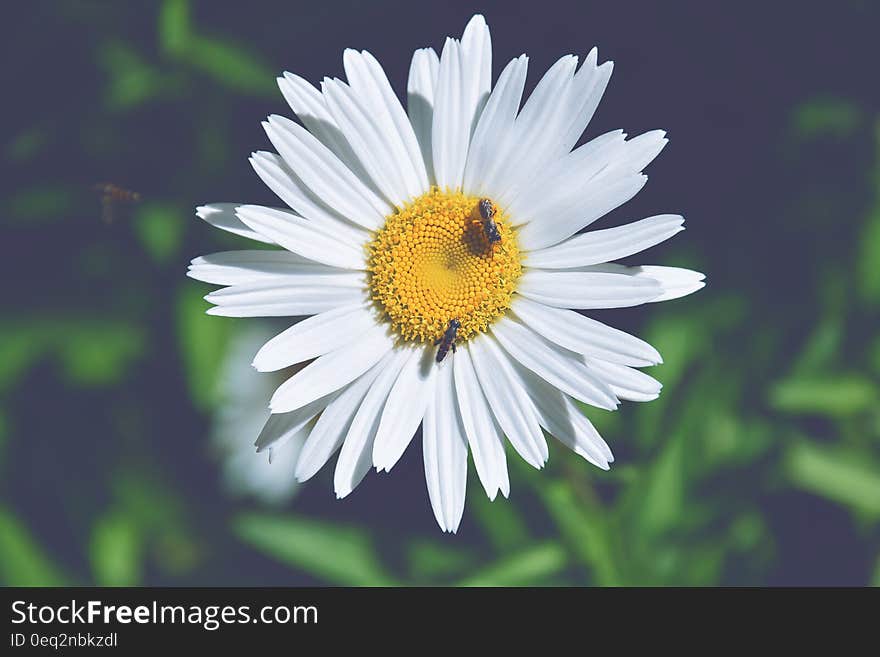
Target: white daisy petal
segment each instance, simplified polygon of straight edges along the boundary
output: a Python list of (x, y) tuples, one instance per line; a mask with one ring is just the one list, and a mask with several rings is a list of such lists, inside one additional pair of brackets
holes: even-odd
[(196, 207), (197, 216), (215, 227), (234, 234), (267, 244), (276, 244), (273, 240), (261, 234), (245, 224), (236, 216), (235, 211), (239, 204), (229, 203), (216, 203)]
[(490, 411), (476, 376), (470, 356), (468, 345), (463, 345), (452, 358), (453, 374), (459, 411), (478, 475), (486, 493), (490, 500), (494, 500), (499, 489), (506, 498), (509, 494), (509, 480), (504, 449), (499, 429)]
[(208, 314), (230, 317), (266, 317), (307, 315), (327, 311), (344, 304), (350, 304), (364, 301), (365, 276), (359, 272), (350, 273), (337, 270), (334, 274), (289, 274), (255, 282), (238, 284), (223, 288), (206, 295), (205, 299), (216, 306), (208, 310)]
[(653, 281), (661, 286), (662, 293), (650, 301), (655, 302), (681, 298), (701, 289), (705, 286), (705, 274), (684, 268), (649, 265), (629, 267), (615, 263), (607, 263), (583, 268), (583, 272), (604, 273), (612, 275), (625, 275), (637, 279)]
[[(383, 71), (370, 63), (372, 58), (352, 50), (346, 50), (344, 59), (349, 85), (337, 80), (325, 79), (321, 84), (328, 107), (354, 150), (383, 194), (393, 205), (400, 206), (406, 201), (423, 193), (428, 187), (427, 176), (412, 128), (401, 107), (391, 91)], [(385, 93), (390, 94), (393, 104)]]
[(528, 251), (538, 250), (559, 243), (634, 197), (647, 181), (647, 176), (637, 173), (630, 173), (619, 176), (598, 176), (592, 179), (585, 185), (578, 187), (577, 202), (559, 210), (535, 217), (521, 228), (518, 235), (521, 244)]
[(488, 28), (482, 16), (476, 14), (466, 26), (461, 42), (454, 39), (447, 39), (441, 54), (437, 85), (435, 89), (435, 102), (432, 125), (432, 154), (437, 186), (442, 188), (461, 189), (467, 159), (470, 140), (489, 94), (491, 83), (491, 39)]
[(597, 48), (593, 48), (574, 77), (573, 89), (567, 110), (568, 118), (568, 124), (563, 133), (558, 152), (563, 155), (571, 150), (585, 130), (596, 110), (610, 79), (614, 63), (609, 61), (597, 66), (598, 54)]
[(585, 403), (608, 410), (616, 410), (618, 403), (617, 398), (606, 383), (590, 371), (579, 355), (567, 351), (548, 341), (522, 324), (507, 317), (503, 317), (492, 326), (491, 332), (509, 355), (549, 383), (566, 393)]
[(519, 225), (557, 213), (574, 204), (581, 208), (580, 200), (584, 189), (589, 189), (590, 182), (621, 157), (625, 150), (626, 136), (622, 130), (614, 130), (603, 134), (589, 141), (568, 154), (550, 163), (518, 187), (510, 191), (505, 198), (512, 225)]
[(592, 371), (605, 381), (618, 397), (625, 400), (642, 402), (654, 400), (658, 397), (662, 388), (662, 384), (652, 377), (640, 371), (627, 366), (588, 357), (587, 362)]
[(258, 352), (254, 358), (253, 365), (257, 370), (263, 372), (276, 371), (297, 363), (328, 353), (349, 344), (357, 342), (362, 334), (377, 324), (367, 302), (352, 305), (338, 307), (310, 317), (287, 329), (267, 342)]
[(441, 188), (455, 189), (461, 186), (461, 180), (466, 160), (469, 129), (463, 106), (463, 77), (460, 42), (448, 37), (441, 54), (437, 85), (435, 89), (435, 105), (432, 120), (432, 155), (436, 184)]
[(495, 156), (499, 159), (499, 166), (488, 172), (484, 179), (485, 188), (493, 191), (494, 197), (506, 207), (509, 193), (544, 167), (552, 157), (555, 150), (551, 136), (560, 134), (563, 109), (571, 89), (573, 76), (578, 59), (570, 54), (559, 59), (540, 80), (519, 114), (504, 145)]
[(361, 404), (350, 426), (338, 458), (334, 475), (334, 489), (338, 499), (347, 496), (360, 482), (372, 467), (372, 450), (382, 414), (390, 392), (410, 354), (408, 350), (397, 350), (391, 352), (389, 361), (379, 368), (380, 372)]
[(503, 150), (505, 142), (509, 135), (519, 109), (527, 73), (528, 57), (523, 55), (508, 64), (502, 72), (488, 100), (477, 125), (469, 149), (464, 177), (464, 189), (473, 194), (486, 194), (485, 181), (502, 161), (496, 155)]
[(371, 230), (379, 227), (392, 208), (385, 200), (381, 199), (370, 189), (331, 151), (303, 127), (282, 116), (272, 115), (263, 125), (268, 137), (290, 168), (314, 194), (326, 204), (348, 219)]
[[(541, 136), (539, 148), (530, 150), (528, 156), (518, 168), (516, 174), (501, 187), (498, 193), (501, 198), (506, 199), (512, 190), (517, 190), (527, 186), (551, 164), (568, 154), (583, 132), (596, 109), (609, 80), (613, 66), (611, 61), (597, 67), (597, 51), (595, 47), (588, 55), (585, 61), (566, 86), (557, 87), (558, 98), (549, 101), (549, 97), (542, 98), (542, 102), (555, 102), (558, 106), (553, 109), (553, 129), (549, 129)], [(558, 187), (562, 182), (554, 181)]]
[(659, 282), (651, 278), (643, 276), (634, 276), (623, 272), (617, 273), (593, 271), (562, 271), (526, 270), (521, 277), (517, 291), (522, 295), (546, 305), (567, 308), (588, 309), (630, 307), (656, 300), (663, 292), (663, 288)]
[(444, 367), (438, 372), (435, 395), (429, 401), (423, 421), (423, 455), (425, 474), (429, 497), (436, 519), (442, 530), (456, 533), (463, 515), (467, 476), (467, 443), (456, 403), (452, 368)]
[(303, 78), (286, 71), (283, 77), (276, 79), (285, 99), (309, 131), (334, 153), (342, 162), (364, 182), (369, 185), (374, 185), (358, 157), (354, 152), (330, 112), (320, 91)]
[(544, 248), (567, 238), (627, 201), (638, 192), (648, 179), (639, 173), (667, 143), (664, 131), (651, 131), (626, 142), (622, 131), (613, 131), (597, 138), (552, 163), (523, 183), (507, 206), (515, 224), (535, 224), (520, 231), (526, 236), (523, 245), (529, 250)]
[(610, 449), (591, 423), (572, 400), (566, 395), (521, 366), (517, 366), (516, 371), (534, 403), (540, 424), (550, 434), (576, 453), (603, 470), (609, 470), (609, 465), (614, 459)]
[(621, 157), (609, 168), (609, 173), (628, 172), (641, 172), (661, 152), (668, 142), (665, 131), (661, 130), (652, 130), (627, 141)]
[(436, 370), (432, 361), (432, 351), (428, 349), (416, 348), (412, 352), (399, 374), (389, 394), (381, 419), (373, 447), (373, 463), (377, 470), (389, 471), (400, 458), (411, 441), (423, 418), (427, 403), (434, 393)]
[(684, 219), (679, 215), (664, 214), (654, 216), (618, 227), (588, 232), (571, 238), (554, 246), (529, 253), (527, 257), (528, 267), (547, 269), (563, 269), (598, 264), (620, 259), (643, 251), (671, 237), (684, 229)]
[(654, 302), (676, 299), (692, 294), (705, 286), (705, 274), (683, 268), (659, 266), (644, 265), (636, 268), (640, 271), (639, 275), (643, 275), (660, 282), (664, 291), (661, 296), (653, 300)]
[(573, 352), (624, 365), (635, 366), (649, 366), (661, 363), (662, 359), (659, 353), (647, 342), (571, 310), (544, 305), (522, 296), (515, 296), (510, 308), (522, 322), (547, 339)]
[(492, 56), (490, 31), (483, 16), (477, 13), (470, 19), (463, 32), (461, 41), (464, 57), (464, 64), (473, 72), (472, 87), (470, 92), (475, 98), (477, 109), (474, 118), (474, 124), (491, 87), (491, 72)]
[(279, 155), (263, 151), (258, 151), (253, 153), (249, 161), (260, 178), (279, 198), (299, 215), (308, 220), (315, 226), (352, 246), (359, 246), (369, 239), (369, 233), (360, 226), (354, 224), (325, 204), (315, 195), (308, 188), (291, 170)]
[(231, 285), (261, 281), (274, 278), (278, 276), (317, 273), (329, 273), (341, 270), (322, 265), (285, 250), (238, 250), (210, 254), (193, 259), (188, 269), (188, 276), (203, 282), (219, 285)]
[(390, 359), (393, 352), (388, 352), (380, 361), (364, 374), (341, 390), (337, 396), (325, 408), (304, 444), (295, 468), (295, 476), (298, 481), (303, 482), (308, 480), (321, 469), (342, 444), (356, 414), (364, 398), (383, 367)]
[(439, 57), (432, 48), (424, 48), (415, 51), (412, 60), (409, 73), (407, 88), (407, 112), (418, 142), (430, 184), (436, 184), (433, 164), (431, 131), (432, 127), (436, 85), (439, 72)]
[(359, 155), (370, 177), (378, 188), (383, 198), (392, 206), (399, 206), (409, 197), (404, 170), (405, 166), (388, 147), (371, 111), (365, 104), (365, 100), (356, 95), (350, 86), (341, 80), (327, 78), (322, 81), (321, 87), (329, 109), (345, 134), (354, 151)]
[(427, 191), (429, 184), (423, 158), (413, 128), (380, 63), (368, 51), (359, 52), (349, 49), (344, 52), (344, 64), (347, 78), (353, 92), (363, 99), (366, 106), (370, 107), (374, 120), (380, 122), (385, 145), (393, 151), (395, 159), (399, 162), (408, 191), (408, 197), (403, 199), (413, 198)]
[(286, 381), (277, 389), (270, 402), (273, 413), (281, 413), (294, 410), (307, 404), (346, 385), (375, 365), (393, 346), (394, 342), (386, 326), (376, 326), (363, 334), (359, 340), (321, 356)]
[(346, 269), (362, 270), (366, 268), (365, 253), (360, 249), (341, 240), (337, 237), (320, 229), (321, 224), (311, 222), (294, 214), (280, 210), (253, 205), (245, 205), (237, 207), (236, 214), (242, 222), (254, 230), (269, 237), (283, 247), (308, 259), (334, 267)]
[(257, 453), (269, 449), (278, 449), (292, 439), (297, 436), (305, 429), (309, 429), (309, 423), (321, 413), (336, 396), (335, 393), (317, 399), (306, 405), (289, 413), (274, 414), (270, 415), (255, 443)]
[(517, 379), (509, 360), (490, 336), (484, 335), (469, 342), (469, 349), (477, 376), (488, 403), (500, 427), (513, 446), (526, 462), (538, 469), (542, 468), (548, 457), (548, 449), (531, 402)]

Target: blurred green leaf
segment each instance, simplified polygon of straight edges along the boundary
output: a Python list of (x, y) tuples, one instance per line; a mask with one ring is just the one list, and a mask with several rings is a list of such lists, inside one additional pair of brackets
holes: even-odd
[(474, 475), (471, 480), (471, 489), (479, 490), (481, 494), (470, 496), (468, 509), (476, 516), (481, 527), (496, 550), (502, 551), (523, 546), (529, 541), (529, 534), (524, 522), (515, 505), (508, 500), (499, 495), (494, 501), (490, 501), (482, 492), (482, 486)]
[(823, 376), (819, 375), (796, 377), (781, 381), (771, 388), (769, 395), (771, 405), (778, 410), (791, 413), (837, 416), (848, 416), (867, 410), (875, 406), (878, 400), (878, 390), (876, 385), (868, 379), (858, 374), (830, 374)]
[(604, 586), (618, 586), (622, 584), (620, 573), (616, 560), (616, 551), (612, 544), (612, 536), (607, 517), (600, 512), (593, 512), (574, 496), (573, 490), (562, 480), (544, 481), (537, 489), (551, 516), (558, 526), (560, 533), (574, 553), (581, 561), (590, 567), (597, 584)]
[(145, 339), (142, 329), (133, 325), (116, 322), (69, 322), (59, 327), (57, 344), (67, 377), (73, 382), (86, 385), (109, 385), (117, 382), (121, 379), (132, 362), (143, 353)]
[(662, 381), (665, 387), (674, 388), (691, 362), (697, 358), (705, 343), (705, 333), (694, 319), (683, 315), (670, 314), (656, 317), (645, 332), (645, 339), (659, 351), (663, 358), (663, 363), (650, 369), (650, 375)]
[(112, 109), (128, 109), (141, 105), (162, 95), (175, 88), (172, 79), (163, 75), (160, 71), (146, 62), (140, 54), (127, 44), (120, 41), (110, 41), (103, 46), (100, 53), (101, 62), (109, 77), (106, 92), (106, 103)]
[(832, 362), (840, 347), (844, 336), (844, 329), (842, 320), (839, 316), (829, 314), (823, 317), (820, 323), (811, 334), (792, 367), (792, 371), (796, 373), (809, 373), (823, 368)]
[(874, 373), (880, 375), (880, 337), (876, 337), (869, 347), (868, 361), (873, 369)]
[(158, 477), (153, 477), (140, 470), (125, 469), (115, 473), (113, 479), (113, 489), (116, 501), (116, 508), (129, 521), (139, 534), (144, 544), (141, 549), (149, 551), (153, 561), (160, 571), (178, 576), (191, 571), (198, 563), (201, 553), (194, 533), (196, 529), (179, 493), (173, 489), (167, 481)]
[(30, 365), (45, 352), (49, 344), (46, 331), (34, 323), (28, 322), (17, 322), (13, 324), (0, 325), (0, 392), (4, 391), (13, 385)]
[(789, 479), (794, 485), (849, 507), (874, 519), (880, 518), (880, 464), (872, 462), (868, 456), (855, 454), (838, 447), (824, 446), (802, 441), (794, 444), (786, 451), (783, 467)]
[(454, 576), (460, 574), (472, 566), (476, 558), (473, 551), (456, 545), (441, 545), (435, 542), (421, 539), (416, 539), (409, 543), (406, 553), (409, 564), (409, 571), (412, 578), (417, 581), (422, 579)]
[[(868, 216), (864, 225), (859, 243), (858, 272), (859, 291), (863, 300), (873, 306), (880, 306), (880, 201)], [(880, 190), (877, 195), (880, 197)]]
[(124, 510), (127, 517), (133, 519), (135, 523), (151, 534), (164, 530), (178, 530), (185, 524), (183, 505), (179, 497), (166, 481), (149, 476), (143, 469), (135, 470), (123, 469), (114, 473), (112, 485), (113, 492), (119, 507)]
[(216, 400), (219, 392), (219, 370), (223, 360), (219, 355), (224, 354), (234, 320), (228, 318), (205, 315), (205, 311), (211, 306), (203, 299), (203, 295), (207, 290), (207, 286), (190, 282), (181, 285), (178, 295), (176, 311), (177, 329), (180, 352), (183, 358), (191, 396), (198, 406), (203, 409), (210, 408)]
[(243, 540), (260, 550), (290, 565), (331, 583), (352, 586), (390, 586), (396, 583), (385, 571), (366, 530), (292, 516), (280, 516), (252, 513), (239, 515), (234, 521), (233, 527), (236, 534)]
[(535, 585), (563, 570), (567, 564), (566, 552), (559, 543), (549, 542), (529, 547), (482, 568), (460, 582), (459, 586), (514, 586)]
[(112, 512), (100, 518), (93, 527), (90, 545), (90, 557), (95, 583), (100, 586), (136, 586), (141, 583), (142, 559), (142, 540), (138, 528), (127, 514), (119, 512)]
[(274, 97), (278, 93), (273, 72), (260, 58), (245, 48), (224, 39), (193, 35), (185, 52), (186, 59), (192, 66), (222, 84), (237, 92)]
[(745, 553), (755, 550), (764, 539), (767, 533), (766, 525), (762, 517), (759, 513), (753, 511), (744, 513), (736, 518), (730, 527), (729, 533), (731, 547)]
[(136, 210), (134, 220), (134, 228), (142, 245), (155, 262), (162, 264), (169, 262), (179, 251), (187, 224), (178, 208), (170, 204), (153, 202), (142, 205)]
[(35, 127), (23, 131), (17, 134), (6, 146), (4, 150), (5, 157), (11, 162), (20, 163), (32, 159), (39, 153), (45, 149), (49, 141), (49, 135), (47, 130)]
[(711, 471), (716, 472), (722, 469), (748, 464), (772, 446), (773, 428), (764, 422), (753, 418), (744, 418), (728, 407), (708, 411), (704, 425), (700, 432), (701, 437), (698, 454), (703, 458), (699, 465), (703, 471)]
[(873, 129), (875, 152), (875, 160), (872, 173), (873, 182), (875, 194), (875, 200), (880, 204), (880, 113), (875, 117)]
[(0, 505), (0, 577), (5, 586), (64, 586), (70, 584), (59, 567), (55, 565), (23, 524), (6, 508)]
[(53, 354), (60, 359), (66, 377), (73, 383), (88, 385), (108, 385), (119, 381), (133, 360), (143, 353), (145, 339), (143, 329), (131, 324), (108, 319), (98, 320), (89, 320), (78, 317), (57, 316), (48, 320), (44, 317), (22, 318), (15, 322), (0, 326), (0, 391), (12, 385), (33, 362), (45, 354)]
[(701, 545), (697, 549), (689, 551), (686, 557), (687, 561), (681, 568), (678, 574), (674, 575), (674, 579), (681, 581), (682, 575), (687, 579), (687, 584), (693, 584), (718, 581), (723, 564), (725, 554), (722, 545)]
[(841, 139), (853, 136), (860, 126), (863, 119), (861, 110), (852, 102), (839, 99), (821, 99), (808, 101), (795, 108), (792, 121), (796, 136), (804, 140), (808, 140), (827, 136)]
[(190, 5), (188, 0), (164, 0), (159, 13), (159, 34), (161, 47), (164, 52), (171, 55), (178, 56), (185, 50), (191, 37), (190, 12)]
[(681, 519), (683, 512), (685, 493), (686, 474), (684, 469), (685, 445), (684, 432), (680, 431), (670, 437), (651, 466), (642, 486), (636, 487), (639, 497), (637, 527), (642, 538), (649, 539), (675, 526)]

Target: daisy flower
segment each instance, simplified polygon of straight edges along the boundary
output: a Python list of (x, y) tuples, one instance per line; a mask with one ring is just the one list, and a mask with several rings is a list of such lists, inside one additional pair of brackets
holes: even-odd
[(540, 469), (549, 457), (545, 431), (598, 467), (608, 469), (613, 454), (575, 402), (616, 410), (620, 400), (649, 401), (658, 396), (661, 384), (636, 368), (661, 363), (659, 352), (643, 341), (585, 316), (580, 310), (627, 307), (684, 296), (702, 287), (702, 274), (680, 268), (610, 264), (661, 242), (683, 229), (682, 216), (658, 215), (621, 226), (582, 233), (582, 229), (633, 197), (647, 181), (642, 171), (666, 145), (665, 133), (656, 130), (630, 139), (621, 131), (608, 132), (576, 147), (610, 79), (612, 63), (600, 64), (594, 48), (580, 65), (573, 54), (559, 58), (522, 103), (528, 63), (525, 54), (507, 63), (493, 87), (490, 32), (482, 15), (471, 18), (460, 40), (448, 37), (439, 56), (431, 48), (416, 50), (410, 68), (405, 111), (378, 61), (369, 52), (344, 51), (346, 81), (325, 78), (319, 88), (289, 72), (277, 80), (282, 93), (301, 123), (274, 114), (262, 125), (277, 153), (256, 151), (249, 160), (260, 177), (288, 208), (218, 203), (198, 208), (198, 216), (217, 227), (279, 248), (218, 253), (193, 260), (189, 275), (224, 288), (207, 295), (211, 314), (234, 317), (285, 316), (298, 320), (259, 349), (252, 364), (261, 372), (300, 366), (271, 396), (271, 415), (255, 442), (259, 451), (301, 443), (295, 470), (297, 481), (309, 480), (338, 451), (333, 480), (337, 497), (346, 497), (371, 469), (390, 471), (420, 429), (428, 496), (441, 529), (456, 532), (463, 514), (469, 450), (486, 495), (510, 494), (504, 439), (531, 465)]

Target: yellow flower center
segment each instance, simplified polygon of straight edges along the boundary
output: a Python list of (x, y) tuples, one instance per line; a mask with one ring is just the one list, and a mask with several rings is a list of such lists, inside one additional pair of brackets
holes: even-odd
[(442, 336), (450, 320), (458, 319), (461, 324), (457, 334), (457, 340), (465, 340), (486, 328), (507, 310), (521, 271), (521, 262), (515, 234), (503, 212), (496, 205), (493, 218), (501, 239), (490, 243), (479, 208), (480, 197), (432, 189), (389, 217), (369, 246), (369, 268), (372, 299), (379, 305), (398, 334), (407, 340), (432, 342)]

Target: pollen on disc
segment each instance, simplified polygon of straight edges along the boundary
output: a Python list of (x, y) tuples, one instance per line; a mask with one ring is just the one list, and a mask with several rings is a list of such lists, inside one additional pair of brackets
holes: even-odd
[(398, 334), (406, 340), (432, 342), (441, 337), (451, 319), (458, 319), (461, 323), (457, 338), (464, 340), (487, 328), (509, 308), (512, 295), (522, 271), (520, 252), (516, 243), (516, 236), (503, 211), (497, 211), (494, 219), (501, 241), (489, 244), (479, 212), (480, 197), (433, 189), (389, 216), (369, 246), (369, 268), (372, 299), (379, 305)]

